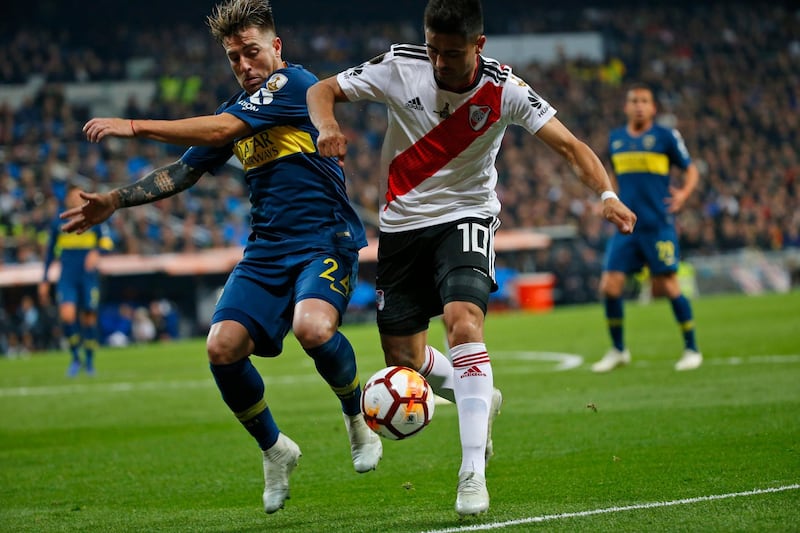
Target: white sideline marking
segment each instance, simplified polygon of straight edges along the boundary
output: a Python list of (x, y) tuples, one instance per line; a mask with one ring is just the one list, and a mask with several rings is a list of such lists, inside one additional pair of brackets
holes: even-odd
[(658, 508), (692, 504), (702, 502), (781, 492), (800, 489), (800, 483), (785, 486), (732, 493), (687, 498), (663, 502), (652, 502), (575, 512), (545, 515), (485, 524), (480, 524), (427, 531), (424, 533), (451, 533), (499, 529), (512, 526), (550, 521), (555, 520), (621, 512), (635, 510)]
[[(136, 382), (96, 383), (92, 384), (76, 383), (49, 386), (13, 387), (0, 387), (0, 397), (24, 397), (87, 393), (108, 393), (173, 389), (209, 388), (216, 390), (211, 377), (207, 379)], [(581, 355), (553, 352), (519, 351), (499, 351), (494, 354), (501, 360), (542, 361), (556, 363), (546, 370), (529, 370), (546, 372), (571, 370), (579, 367), (584, 363)], [(783, 355), (758, 355), (750, 356), (706, 359), (704, 363), (719, 365), (765, 364), (790, 364), (800, 362), (800, 354), (787, 354)], [(290, 385), (315, 382), (321, 379), (314, 373), (300, 375), (264, 376), (265, 385)], [(648, 361), (639, 361), (634, 364), (647, 365)], [(518, 371), (527, 371), (527, 369), (518, 369)]]
[(562, 371), (569, 370), (580, 367), (584, 361), (582, 355), (568, 353), (554, 352), (530, 351), (490, 351), (490, 355), (494, 358), (501, 360), (509, 359), (513, 360), (553, 362), (557, 363), (553, 370), (557, 371)]
[[(161, 390), (168, 389), (172, 390), (181, 389), (207, 388), (212, 391), (217, 390), (212, 377), (207, 378), (209, 379), (173, 381), (129, 382), (103, 383), (91, 384), (70, 384), (51, 386), (20, 387), (0, 388), (0, 397), (16, 397), (39, 396), (85, 393), (108, 393)], [(321, 377), (314, 375), (296, 375), (292, 376), (272, 377), (264, 377), (265, 386), (281, 384), (293, 385), (297, 383), (319, 381)]]
[(764, 355), (744, 357), (731, 357), (719, 359), (710, 358), (705, 360), (705, 362), (718, 365), (738, 365), (750, 363), (763, 363), (772, 364), (793, 363), (800, 362), (800, 354), (788, 354), (786, 355)]

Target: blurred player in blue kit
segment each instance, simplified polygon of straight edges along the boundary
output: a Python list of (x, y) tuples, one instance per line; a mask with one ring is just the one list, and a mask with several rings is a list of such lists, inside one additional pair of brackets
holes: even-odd
[(62, 214), (65, 230), (79, 233), (108, 218), (116, 209), (149, 203), (177, 194), (196, 183), (204, 173), (220, 169), (233, 154), (241, 161), (249, 189), (252, 229), (242, 258), (229, 277), (214, 312), (207, 340), (209, 366), (226, 404), (262, 448), (265, 483), (263, 498), (265, 512), (272, 513), (283, 507), (289, 495), (289, 476), (301, 457), (300, 447), (279, 430), (265, 399), (264, 383), (249, 355), (277, 356), (290, 329), (340, 400), (355, 469), (359, 472), (373, 471), (382, 455), (381, 439), (366, 426), (359, 408), (361, 389), (352, 345), (338, 330), (356, 279), (359, 249), (366, 245), (364, 229), (347, 198), (344, 174), (334, 158), (320, 157), (315, 144), (318, 133), (309, 120), (305, 91), (318, 80), (311, 72), (282, 59), (282, 40), (277, 36), (271, 6), (267, 0), (229, 0), (217, 6), (207, 21), (214, 38), (221, 44), (242, 90), (219, 107), (216, 114), (177, 120), (131, 120), (119, 118), (94, 118), (83, 127), (88, 140), (96, 143), (109, 136), (145, 138), (175, 144), (192, 145), (178, 161), (153, 171), (135, 183), (101, 194), (80, 193), (86, 204)]
[[(98, 333), (97, 318), (100, 299), (98, 264), (101, 253), (109, 251), (113, 248), (113, 242), (102, 225), (79, 235), (62, 232), (60, 219), (56, 218), (53, 222), (49, 237), (44, 265), (43, 281), (39, 284), (39, 297), (43, 304), (50, 301), (50, 284), (48, 276), (52, 264), (57, 256), (60, 262), (61, 272), (56, 288), (56, 296), (63, 333), (68, 343), (71, 355), (71, 361), (67, 371), (68, 377), (75, 377), (82, 368), (89, 375), (95, 375), (94, 357), (98, 344)], [(66, 208), (75, 208), (83, 203), (79, 188), (71, 187), (67, 192), (64, 200)], [(82, 348), (85, 354), (82, 362), (80, 353)]]
[[(607, 372), (631, 362), (631, 354), (624, 344), (623, 331), (623, 292), (627, 276), (640, 271), (645, 266), (649, 267), (654, 295), (665, 295), (670, 300), (675, 318), (683, 332), (684, 348), (682, 356), (675, 364), (675, 369), (681, 371), (694, 369), (702, 365), (702, 356), (697, 346), (692, 311), (689, 300), (683, 295), (677, 276), (680, 256), (674, 218), (697, 185), (699, 174), (678, 131), (658, 125), (654, 121), (657, 112), (653, 91), (645, 85), (637, 84), (628, 89), (624, 110), (628, 124), (612, 131), (609, 140), (610, 157), (618, 185), (620, 198), (636, 212), (638, 219), (636, 231), (630, 235), (615, 233), (608, 244), (600, 287), (604, 299), (605, 313), (613, 346), (591, 368), (596, 372)], [(670, 186), (670, 170), (673, 165), (684, 171), (683, 187)]]

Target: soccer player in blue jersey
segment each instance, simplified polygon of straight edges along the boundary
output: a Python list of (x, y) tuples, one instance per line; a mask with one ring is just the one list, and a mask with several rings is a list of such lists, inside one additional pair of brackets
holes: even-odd
[(304, 95), (317, 78), (305, 69), (282, 60), (282, 41), (278, 36), (268, 0), (229, 0), (217, 6), (208, 21), (212, 34), (223, 47), (241, 90), (218, 108), (217, 114), (177, 120), (136, 120), (100, 118), (90, 120), (83, 129), (89, 140), (96, 143), (108, 136), (144, 138), (191, 146), (178, 161), (153, 171), (135, 183), (103, 194), (82, 194), (85, 205), (62, 213), (67, 231), (81, 232), (109, 217), (117, 209), (156, 201), (191, 187), (204, 173), (216, 171), (234, 154), (242, 163), (249, 190), (252, 230), (243, 257), (231, 273), (215, 309), (206, 345), (211, 370), (224, 401), (263, 450), (265, 485), (263, 501), (267, 514), (282, 508), (289, 495), (289, 476), (301, 457), (300, 447), (279, 430), (265, 399), (263, 379), (250, 360), (250, 355), (276, 357), (290, 328), (315, 364), (317, 369), (341, 401), (355, 470), (362, 473), (375, 469), (383, 451), (379, 437), (367, 427), (359, 411), (361, 390), (352, 346), (338, 329), (356, 279), (358, 250), (366, 244), (364, 228), (346, 196), (344, 175), (335, 158), (320, 157), (315, 144), (318, 134), (309, 119)]
[[(41, 302), (50, 302), (50, 284), (48, 276), (50, 267), (58, 254), (61, 270), (56, 290), (59, 313), (64, 335), (68, 342), (71, 355), (71, 361), (67, 371), (68, 377), (75, 377), (82, 367), (88, 375), (95, 375), (94, 357), (98, 344), (97, 315), (100, 299), (98, 264), (100, 253), (113, 249), (113, 243), (102, 225), (94, 228), (90, 231), (79, 235), (62, 232), (60, 219), (56, 218), (53, 222), (50, 233), (44, 265), (44, 277), (38, 288)], [(66, 192), (65, 203), (66, 208), (75, 208), (83, 203), (78, 187), (72, 187)], [(80, 355), (81, 347), (84, 352), (83, 366)]]
[[(649, 267), (654, 294), (665, 295), (670, 300), (674, 315), (683, 333), (684, 351), (674, 368), (679, 371), (695, 369), (702, 364), (702, 356), (697, 346), (691, 306), (689, 300), (683, 295), (676, 275), (680, 256), (674, 218), (697, 185), (698, 172), (678, 131), (658, 125), (654, 121), (657, 111), (652, 90), (645, 85), (637, 84), (628, 89), (624, 109), (627, 119), (627, 125), (611, 131), (609, 142), (610, 157), (618, 185), (621, 200), (632, 208), (638, 217), (636, 231), (631, 234), (614, 233), (608, 245), (600, 287), (604, 298), (605, 312), (613, 346), (591, 369), (596, 372), (607, 372), (630, 362), (631, 356), (625, 345), (623, 335), (623, 291), (627, 275), (641, 271), (644, 266)], [(683, 187), (670, 186), (670, 169), (674, 166), (684, 170)]]

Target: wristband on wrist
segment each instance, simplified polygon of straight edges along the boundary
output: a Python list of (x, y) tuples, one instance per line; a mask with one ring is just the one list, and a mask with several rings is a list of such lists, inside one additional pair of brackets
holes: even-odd
[(134, 121), (132, 118), (130, 121), (130, 125), (133, 135), (133, 137), (137, 137), (137, 133), (134, 127)]
[(612, 199), (612, 198), (617, 200), (619, 199), (616, 193), (612, 191), (608, 190), (604, 191), (601, 195), (601, 201), (604, 201), (608, 199)]

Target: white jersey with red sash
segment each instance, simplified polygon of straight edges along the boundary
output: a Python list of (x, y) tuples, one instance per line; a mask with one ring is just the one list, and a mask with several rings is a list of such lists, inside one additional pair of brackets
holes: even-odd
[(386, 203), (381, 214), (380, 230), (386, 232), (408, 231), (470, 217), (487, 218), (498, 214), (501, 207), (495, 191), (497, 179), (495, 160), (508, 124), (518, 124), (534, 135), (557, 111), (506, 66), (493, 59), (479, 57), (479, 75), (470, 86), (459, 92), (444, 90), (438, 86), (424, 45), (392, 45), (390, 51), (363, 64), (340, 73), (336, 79), (350, 101), (369, 100), (386, 104), (388, 109), (388, 127), (382, 150), (382, 165), (388, 176)]

